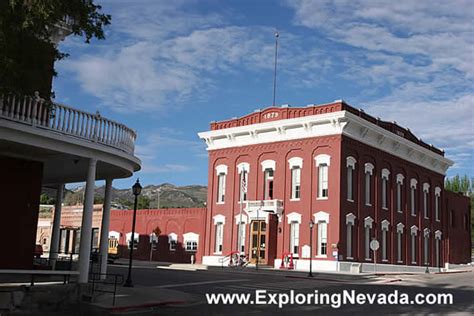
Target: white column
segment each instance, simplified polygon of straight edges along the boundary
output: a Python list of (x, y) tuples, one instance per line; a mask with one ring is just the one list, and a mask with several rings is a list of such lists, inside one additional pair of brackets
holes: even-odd
[(56, 259), (58, 256), (59, 245), (60, 233), (60, 223), (62, 208), (62, 203), (64, 187), (64, 184), (59, 184), (56, 193), (56, 201), (54, 211), (54, 215), (52, 231), (51, 239), (50, 244), (50, 250), (49, 259)]
[(80, 246), (79, 255), (79, 276), (78, 283), (88, 283), (89, 265), (91, 246), (92, 228), (94, 192), (96, 169), (97, 160), (92, 158), (89, 161), (86, 183), (82, 221), (81, 228)]
[(106, 179), (105, 190), (102, 219), (101, 225), (100, 248), (100, 267), (101, 279), (105, 279), (107, 271), (108, 249), (108, 239), (110, 220), (110, 209), (111, 201), (112, 183), (113, 179)]

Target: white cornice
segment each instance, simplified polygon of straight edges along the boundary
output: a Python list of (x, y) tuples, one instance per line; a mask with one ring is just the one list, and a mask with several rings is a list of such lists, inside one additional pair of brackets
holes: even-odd
[(355, 140), (381, 150), (405, 160), (441, 174), (445, 174), (448, 167), (452, 165), (452, 161), (442, 156), (355, 115), (346, 111), (340, 111), (331, 113), (267, 122), (198, 133), (199, 137), (207, 142), (207, 150), (213, 150), (267, 143), (333, 135), (345, 135)]

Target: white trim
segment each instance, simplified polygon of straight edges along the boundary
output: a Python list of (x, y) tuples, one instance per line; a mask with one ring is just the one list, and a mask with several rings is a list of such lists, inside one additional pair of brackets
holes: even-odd
[(440, 196), (441, 192), (441, 188), (437, 186), (435, 188), (435, 195)]
[(424, 184), (423, 182), (423, 191), (425, 192), (429, 192), (430, 185), (429, 184), (425, 182)]
[(302, 168), (303, 166), (303, 159), (299, 157), (293, 157), (288, 160), (289, 165), (289, 169), (293, 169), (291, 168), (296, 167)]
[(273, 160), (265, 160), (261, 162), (262, 170), (263, 171), (267, 170), (265, 169), (270, 169), (275, 170), (276, 166), (276, 162)]
[(411, 235), (413, 235), (417, 236), (418, 234), (418, 229), (416, 225), (412, 225), (410, 229)]
[(319, 212), (313, 214), (314, 218), (314, 222), (317, 223), (320, 221), (323, 221), (329, 224), (329, 222), (330, 214), (323, 211), (319, 211)]
[(403, 235), (403, 231), (405, 226), (403, 223), (398, 223), (397, 226), (397, 233), (402, 233)]
[(175, 241), (177, 244), (178, 240), (178, 235), (175, 233), (172, 233), (168, 234), (168, 243), (171, 243), (171, 241)]
[[(448, 167), (453, 165), (453, 161), (447, 158), (381, 127), (347, 111), (339, 111), (328, 113), (274, 121), (229, 128), (214, 130), (198, 133), (199, 137), (207, 143), (207, 150), (214, 150), (218, 149), (299, 139), (324, 136), (345, 134), (355, 140), (384, 151), (403, 159), (441, 174), (445, 174)], [(361, 134), (361, 129), (369, 131)], [(280, 133), (283, 129), (286, 133)], [(381, 138), (385, 140), (381, 143)]]
[(221, 223), (225, 225), (225, 216), (221, 214), (220, 214), (213, 216), (214, 224), (215, 225), (217, 225), (217, 223)]
[(368, 227), (372, 229), (372, 227), (374, 220), (369, 216), (367, 216), (364, 220), (364, 227)]
[(410, 188), (414, 188), (416, 189), (418, 181), (414, 178), (411, 178), (410, 181)]
[[(241, 223), (246, 224), (248, 224), (248, 216), (246, 214), (242, 214), (242, 219)], [(239, 214), (235, 216), (235, 224), (238, 225), (239, 223), (240, 218), (240, 214)]]
[(384, 219), (381, 223), (381, 229), (383, 230), (387, 230), (387, 231), (389, 230), (390, 222), (388, 220)]
[(327, 164), (325, 165), (330, 166), (330, 162), (331, 156), (327, 154), (320, 154), (314, 157), (316, 164), (316, 166), (318, 166), (322, 164)]
[(199, 234), (193, 232), (190, 232), (183, 234), (183, 242), (186, 243), (188, 241), (193, 241), (198, 242), (199, 240)]
[(350, 224), (354, 226), (355, 225), (355, 221), (356, 217), (353, 213), (350, 213), (346, 215), (346, 225)]
[(287, 215), (287, 220), (288, 224), (291, 224), (291, 222), (298, 222), (296, 223), (301, 224), (301, 221), (302, 215), (296, 212), (293, 212)]
[(429, 237), (430, 231), (430, 229), (429, 228), (425, 228), (423, 231), (424, 235), (424, 237)]
[(365, 173), (369, 173), (371, 176), (373, 173), (374, 165), (371, 163), (365, 163), (364, 166)]
[(221, 165), (216, 166), (216, 172), (218, 175), (223, 173), (223, 174), (227, 175), (228, 169), (229, 168), (225, 165), (223, 164), (219, 164)]
[(348, 156), (346, 159), (346, 167), (352, 167), (352, 169), (355, 169), (356, 162), (357, 162), (355, 158), (351, 156)]
[(385, 180), (389, 180), (390, 171), (386, 168), (385, 168), (383, 169), (382, 169), (381, 173), (381, 177), (387, 179)]
[(435, 239), (439, 239), (439, 241), (442, 237), (442, 232), (440, 230), (436, 230), (438, 231), (435, 231)]
[(238, 173), (239, 174), (241, 174), (244, 169), (248, 174), (250, 171), (250, 167), (249, 163), (245, 162), (242, 162), (237, 165)]
[[(126, 233), (126, 242), (128, 243), (129, 240), (131, 240), (132, 234), (132, 232), (128, 232), (130, 233)], [(135, 240), (139, 240), (139, 233), (137, 232), (134, 233), (134, 238)]]
[(404, 178), (405, 178), (402, 174), (398, 173), (400, 174), (397, 174), (396, 178), (396, 182), (401, 184), (403, 185)]
[(120, 238), (120, 232), (114, 231), (109, 231), (108, 238), (114, 237), (115, 239), (119, 240)]

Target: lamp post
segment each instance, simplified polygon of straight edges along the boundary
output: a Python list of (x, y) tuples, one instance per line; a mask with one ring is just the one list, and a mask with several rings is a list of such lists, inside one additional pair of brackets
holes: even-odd
[(132, 278), (131, 280), (132, 265), (133, 255), (135, 230), (136, 218), (137, 207), (138, 197), (140, 195), (142, 188), (139, 182), (138, 178), (136, 182), (132, 187), (132, 191), (135, 198), (134, 201), (134, 209), (132, 227), (132, 232), (130, 250), (129, 259), (128, 276), (126, 281), (124, 285), (124, 287), (133, 287)]
[(312, 270), (312, 266), (313, 250), (313, 246), (312, 242), (313, 232), (314, 223), (313, 220), (310, 220), (309, 224), (310, 232), (310, 260), (309, 265), (310, 267), (308, 277), (313, 277)]

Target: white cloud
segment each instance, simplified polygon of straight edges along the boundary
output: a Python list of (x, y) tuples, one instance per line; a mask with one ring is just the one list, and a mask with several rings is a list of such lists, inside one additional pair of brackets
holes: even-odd
[(140, 142), (136, 145), (135, 150), (136, 155), (142, 160), (142, 168), (141, 172), (146, 174), (165, 173), (169, 173), (173, 172), (180, 173), (186, 172), (193, 169), (189, 164), (163, 162), (162, 159), (170, 159), (170, 151), (179, 151), (178, 157), (185, 157), (189, 163), (195, 158), (202, 158), (202, 153), (205, 152), (205, 146), (202, 142), (183, 139), (180, 131), (172, 128), (168, 128), (164, 127), (141, 134)]
[(447, 156), (455, 159), (457, 168), (468, 167), (472, 160), (474, 112), (474, 92), (472, 88), (474, 83), (474, 30), (472, 23), (474, 16), (474, 1), (413, 1), (409, 0), (391, 1), (365, 1), (343, 0), (331, 1), (289, 0), (285, 3), (295, 11), (294, 23), (322, 32), (335, 42), (355, 48), (348, 53), (342, 52), (340, 56), (345, 66), (341, 76), (352, 81), (363, 89), (354, 97), (355, 101), (365, 105), (367, 111), (386, 120), (394, 120), (407, 127), (423, 139), (447, 150)]

